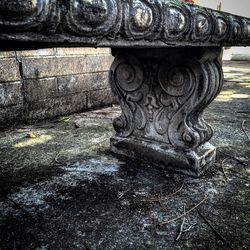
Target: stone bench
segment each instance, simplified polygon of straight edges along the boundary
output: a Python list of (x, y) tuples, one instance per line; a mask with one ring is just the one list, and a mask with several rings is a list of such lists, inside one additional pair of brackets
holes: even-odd
[(11, 0), (0, 0), (0, 50), (8, 50), (29, 49), (58, 46), (110, 47), (115, 58), (110, 70), (110, 83), (115, 96), (119, 100), (123, 115), (114, 120), (114, 128), (117, 134), (111, 138), (111, 150), (116, 153), (145, 160), (188, 175), (198, 176), (214, 163), (216, 152), (216, 148), (208, 142), (213, 134), (212, 128), (202, 119), (202, 112), (213, 100), (221, 90), (223, 82), (223, 74), (221, 64), (222, 46), (250, 46), (250, 19), (193, 5), (184, 4), (177, 1), (142, 0)]

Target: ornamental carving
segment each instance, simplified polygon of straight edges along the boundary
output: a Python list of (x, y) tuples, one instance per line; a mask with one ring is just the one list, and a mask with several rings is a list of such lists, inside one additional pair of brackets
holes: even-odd
[(191, 14), (188, 8), (182, 8), (182, 6), (178, 5), (175, 3), (169, 3), (169, 5), (165, 5), (163, 13), (164, 17), (164, 23), (163, 27), (164, 33), (163, 33), (165, 41), (169, 40), (182, 39), (180, 38), (185, 39), (185, 37), (189, 37), (189, 35), (191, 31), (190, 26), (191, 28)]
[(45, 0), (2, 0), (0, 3), (0, 41), (6, 41), (5, 47), (8, 47), (8, 41), (15, 41), (18, 48), (18, 42), (26, 42), (31, 41), (37, 43), (38, 48), (40, 43), (60, 45), (64, 43), (85, 46), (116, 47), (129, 47), (132, 45), (138, 47), (152, 47), (187, 46), (221, 46), (250, 45), (250, 19), (222, 12), (180, 2), (172, 0), (167, 1), (155, 0)]
[(67, 27), (72, 31), (78, 35), (89, 36), (95, 36), (115, 35), (119, 31), (121, 22), (121, 16), (120, 3), (114, 0), (69, 0), (69, 10), (66, 17), (67, 21)]
[(35, 27), (37, 30), (41, 30), (43, 28), (48, 26), (48, 22), (46, 25), (46, 21), (49, 21), (51, 26), (57, 26), (59, 22), (60, 18), (59, 8), (58, 8), (56, 0), (18, 0), (20, 1), (14, 0), (1, 0), (0, 5), (0, 30), (11, 32), (16, 31), (31, 30)]
[(122, 111), (122, 115), (114, 121), (114, 127), (119, 137), (134, 137), (146, 139), (168, 144), (175, 148), (184, 150), (190, 148), (196, 148), (211, 138), (213, 133), (212, 128), (202, 119), (202, 113), (205, 107), (216, 97), (222, 86), (222, 74), (221, 67), (217, 59), (208, 54), (208, 58), (202, 62), (187, 53), (166, 53), (166, 51), (162, 51), (162, 55), (157, 59), (149, 55), (143, 55), (147, 51), (137, 51), (136, 54), (131, 51), (122, 53), (116, 55), (115, 60), (111, 67), (110, 76), (111, 86), (121, 105)]
[(124, 26), (125, 36), (134, 38), (135, 39), (139, 39), (143, 38), (145, 39), (154, 40), (160, 37), (162, 26), (163, 19), (162, 17), (161, 10), (162, 6), (161, 2), (157, 0), (153, 2), (149, 0), (137, 0), (133, 1), (129, 1), (125, 3), (124, 8)]
[(193, 21), (194, 23), (194, 28), (192, 36), (193, 40), (204, 41), (210, 38), (212, 34), (213, 28), (213, 21), (212, 17), (209, 12), (203, 10), (198, 8), (195, 8)]
[(215, 29), (214, 33), (212, 37), (212, 41), (217, 42), (221, 41), (227, 37), (229, 33), (229, 28), (231, 27), (227, 24), (229, 23), (228, 18), (227, 16), (223, 14), (218, 12), (213, 12), (215, 13), (212, 13), (214, 17), (215, 23)]
[(231, 16), (230, 19), (231, 26), (230, 29), (230, 34), (229, 41), (234, 42), (232, 41), (236, 42), (239, 41), (244, 40), (244, 23), (239, 18)]

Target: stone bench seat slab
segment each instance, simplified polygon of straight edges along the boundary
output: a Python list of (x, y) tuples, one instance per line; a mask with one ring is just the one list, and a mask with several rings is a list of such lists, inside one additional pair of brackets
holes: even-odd
[(144, 47), (157, 48), (161, 47), (190, 46), (194, 47), (199, 46), (245, 46), (250, 45), (250, 19), (194, 5), (186, 4), (178, 1), (142, 0), (27, 0), (1, 0), (0, 5), (0, 33), (1, 49), (9, 49), (19, 47), (24, 47), (28, 48), (32, 46), (38, 48), (52, 46), (83, 46), (106, 47)]

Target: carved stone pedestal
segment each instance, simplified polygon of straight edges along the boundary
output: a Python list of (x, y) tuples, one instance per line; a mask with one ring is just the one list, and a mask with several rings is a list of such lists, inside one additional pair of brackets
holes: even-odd
[(202, 111), (209, 105), (219, 92), (223, 83), (223, 77), (220, 60), (221, 54), (221, 48), (189, 48), (142, 49), (112, 49), (112, 53), (115, 58), (110, 71), (110, 81), (112, 89), (120, 104), (122, 111), (122, 115), (114, 120), (114, 126), (116, 134), (111, 140), (111, 150), (116, 153), (135, 158), (142, 159), (154, 164), (160, 165), (175, 171), (194, 176), (199, 176), (210, 166), (214, 163), (216, 150), (208, 141), (212, 136), (214, 130), (202, 119)]
[(113, 91), (120, 103), (122, 110), (122, 115), (113, 122), (116, 134), (111, 140), (111, 150), (117, 153), (146, 160), (189, 175), (198, 176), (215, 161), (215, 148), (208, 143), (213, 133), (211, 128), (201, 117), (203, 109), (213, 100), (220, 90), (223, 81), (220, 62), (221, 46), (250, 46), (250, 18), (242, 17), (227, 13), (184, 3), (174, 0), (39, 0), (0, 0), (0, 50), (12, 50), (62, 46), (105, 47), (111, 48), (115, 59), (110, 72), (110, 79)]

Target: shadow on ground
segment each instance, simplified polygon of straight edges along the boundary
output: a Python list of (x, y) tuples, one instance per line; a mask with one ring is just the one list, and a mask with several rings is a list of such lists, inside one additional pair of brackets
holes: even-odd
[[(225, 73), (226, 81), (222, 93), (206, 111), (205, 116), (215, 129), (215, 135), (211, 142), (219, 148), (215, 165), (202, 177), (198, 179), (175, 174), (147, 164), (114, 155), (109, 152), (109, 140), (113, 132), (111, 120), (119, 114), (119, 109), (115, 107), (65, 117), (49, 122), (43, 122), (30, 126), (22, 126), (1, 132), (0, 139), (1, 178), (0, 183), (0, 241), (1, 249), (149, 249), (250, 249), (250, 191), (249, 187), (250, 179), (249, 157), (250, 153), (249, 131), (250, 113), (249, 97), (250, 75), (250, 62), (225, 63)], [(186, 217), (182, 216), (185, 209)]]

